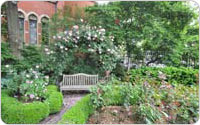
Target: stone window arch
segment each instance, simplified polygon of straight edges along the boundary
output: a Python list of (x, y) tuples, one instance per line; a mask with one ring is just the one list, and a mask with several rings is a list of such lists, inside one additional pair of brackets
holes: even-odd
[(37, 44), (38, 40), (37, 42), (37, 25), (38, 19), (36, 15), (32, 14), (31, 13), (28, 17), (29, 23), (29, 43), (32, 44)]
[(18, 11), (18, 17), (19, 25), (20, 35), (20, 39), (23, 43), (24, 41), (24, 27), (25, 17), (24, 13), (23, 13), (20, 11)]

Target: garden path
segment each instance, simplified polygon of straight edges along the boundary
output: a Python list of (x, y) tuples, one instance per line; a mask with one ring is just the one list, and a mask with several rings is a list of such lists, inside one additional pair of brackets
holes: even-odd
[(63, 99), (64, 105), (61, 110), (61, 111), (55, 114), (50, 115), (42, 121), (41, 120), (40, 124), (55, 124), (59, 121), (61, 120), (63, 114), (70, 108), (78, 101), (84, 96), (86, 95), (84, 94), (65, 94)]

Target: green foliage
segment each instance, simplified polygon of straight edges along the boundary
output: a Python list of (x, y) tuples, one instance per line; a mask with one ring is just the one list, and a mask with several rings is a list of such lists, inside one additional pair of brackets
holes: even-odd
[(24, 46), (22, 50), (21, 49), (21, 54), (23, 57), (22, 61), (21, 59), (19, 66), (18, 64), (18, 67), (24, 69), (29, 69), (33, 67), (34, 66), (42, 64), (43, 60), (42, 52), (42, 48), (34, 45), (30, 45), (28, 46)]
[(49, 92), (54, 91), (58, 91), (58, 87), (54, 85), (48, 85), (47, 88), (48, 93)]
[(8, 124), (36, 124), (40, 122), (43, 119), (49, 115), (49, 105), (46, 103), (39, 102), (37, 101), (30, 103), (22, 103), (18, 101), (17, 100), (17, 99), (10, 97), (3, 91), (2, 90), (2, 95), (1, 100), (2, 98), (1, 109), (1, 117), (4, 122)]
[(47, 87), (48, 89), (47, 94), (47, 98), (44, 102), (36, 101), (25, 103), (23, 103), (12, 97), (13, 95), (12, 91), (5, 89), (4, 88), (1, 92), (1, 101), (2, 99), (1, 108), (1, 113), (2, 119), (5, 123), (10, 124), (36, 124), (40, 122), (41, 120), (45, 118), (50, 114), (58, 112), (62, 107), (63, 98), (62, 93), (58, 92), (56, 86), (51, 85)]
[[(102, 84), (103, 85), (93, 88), (91, 95), (91, 101), (95, 108), (104, 106), (115, 105), (125, 106), (129, 111), (132, 105), (133, 114), (133, 118), (136, 123), (142, 124), (146, 123), (150, 124), (155, 123), (159, 124), (162, 123), (174, 123), (183, 124), (193, 123), (197, 121), (198, 117), (198, 86), (194, 83), (190, 85), (186, 84), (174, 84), (169, 82), (174, 81), (170, 79), (167, 83), (168, 76), (172, 77), (172, 75), (174, 80), (177, 77), (182, 77), (182, 81), (188, 81), (186, 77), (180, 76), (177, 74), (181, 71), (192, 72), (191, 68), (187, 71), (183, 68), (178, 69), (173, 67), (166, 67), (166, 69), (160, 69), (158, 73), (158, 68), (143, 68), (131, 71), (132, 75), (131, 80), (132, 84), (130, 83), (125, 83), (114, 80), (110, 82)], [(196, 70), (194, 74), (198, 73)]]
[(9, 76), (7, 80), (2, 81), (3, 83), (2, 82), (3, 87), (11, 91), (18, 96), (18, 99), (21, 99), (21, 96), (24, 96), (24, 101), (37, 100), (43, 100), (46, 96), (46, 85), (48, 85), (48, 78), (47, 78), (42, 74), (35, 69), (36, 70), (31, 69), (28, 71), (26, 71), (18, 73), (16, 71), (9, 67), (7, 67), (8, 72)]
[(79, 101), (71, 108), (63, 115), (61, 121), (59, 121), (59, 124), (85, 124), (87, 121), (89, 117), (94, 111), (94, 109), (90, 102), (90, 95), (88, 95), (84, 97)]
[[(129, 57), (133, 58), (134, 63), (141, 63), (146, 57), (146, 52), (151, 52), (154, 54), (142, 65), (148, 65), (152, 63), (162, 63), (170, 66), (194, 66), (198, 67), (197, 62), (198, 64), (198, 25), (196, 25), (198, 15), (195, 7), (191, 7), (191, 5), (184, 1), (174, 2), (164, 1), (160, 2), (156, 1), (150, 1), (146, 2), (138, 1), (121, 1), (119, 2), (111, 2), (107, 5), (98, 5), (86, 8), (86, 10), (89, 14), (89, 22), (93, 25), (100, 25), (107, 30), (109, 34), (111, 34), (115, 37), (114, 44), (124, 47), (125, 49), (123, 52)], [(161, 52), (165, 55), (161, 57), (157, 54)], [(181, 62), (182, 61), (188, 62), (186, 65)], [(188, 44), (187, 48), (184, 44)], [(193, 21), (195, 23), (193, 26)]]
[(2, 42), (1, 43), (1, 64), (4, 65), (14, 63), (16, 61), (16, 57), (13, 56), (12, 51), (10, 48), (8, 43)]
[(197, 79), (198, 72), (199, 71), (191, 68), (186, 68), (182, 67), (178, 68), (174, 67), (154, 68), (150, 67), (142, 67), (144, 68), (134, 69), (130, 71), (130, 76), (131, 82), (137, 82), (137, 80), (145, 78), (154, 79), (161, 81), (161, 79), (159, 77), (159, 72), (162, 73), (163, 73), (167, 76), (166, 77), (165, 81), (170, 83), (173, 84), (177, 84), (192, 85), (197, 84), (198, 78)]
[(126, 71), (126, 70), (124, 66), (120, 65), (120, 63), (117, 63), (115, 69), (113, 69), (112, 73), (119, 79), (123, 81), (124, 79), (125, 81)]
[(103, 108), (102, 107), (107, 105), (106, 102), (107, 101), (103, 99), (105, 98), (103, 98), (106, 93), (111, 91), (111, 87), (112, 87), (110, 83), (106, 85), (104, 85), (101, 83), (97, 84), (97, 86), (93, 87), (92, 87), (90, 91), (92, 96), (89, 98), (91, 98), (91, 102), (92, 102), (94, 108), (97, 109)]
[(63, 101), (63, 97), (62, 93), (57, 91), (57, 86), (53, 85), (51, 85), (47, 87), (47, 97), (46, 101), (48, 102), (50, 110), (50, 114), (52, 114), (60, 111), (62, 107)]

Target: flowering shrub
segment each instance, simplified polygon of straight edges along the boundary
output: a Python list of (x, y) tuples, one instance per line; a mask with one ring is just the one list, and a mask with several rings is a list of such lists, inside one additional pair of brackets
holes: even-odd
[[(83, 57), (86, 55), (96, 55), (98, 58), (99, 65), (105, 70), (110, 70), (110, 71), (114, 68), (116, 64), (116, 60), (117, 60), (120, 58), (119, 49), (113, 44), (114, 38), (113, 36), (107, 36), (106, 33), (105, 29), (103, 29), (100, 27), (92, 26), (94, 27), (92, 27), (87, 24), (83, 24), (80, 26), (76, 25), (72, 27), (72, 30), (68, 31), (63, 32), (65, 33), (60, 33), (56, 36), (52, 37), (55, 39), (56, 43), (55, 45), (59, 46), (63, 51), (67, 51), (69, 50), (74, 52), (75, 53), (81, 53)], [(58, 45), (61, 43), (63, 45)]]
[(39, 66), (36, 66), (35, 70), (31, 68), (30, 70), (25, 71), (18, 73), (13, 69), (12, 68), (12, 67), (8, 65), (4, 66), (6, 67), (8, 72), (8, 77), (11, 78), (7, 80), (2, 83), (4, 87), (5, 87), (9, 90), (11, 90), (14, 94), (14, 96), (20, 98), (18, 99), (23, 99), (23, 101), (24, 101), (43, 100), (45, 98), (46, 94), (45, 95), (46, 89), (46, 87), (48, 84), (49, 77), (47, 76), (45, 76), (38, 71)]

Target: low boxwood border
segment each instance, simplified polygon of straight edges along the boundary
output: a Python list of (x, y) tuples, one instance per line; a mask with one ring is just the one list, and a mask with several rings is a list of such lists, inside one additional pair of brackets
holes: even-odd
[(10, 97), (10, 92), (6, 90), (2, 90), (1, 93), (1, 120), (8, 124), (34, 124), (39, 123), (42, 119), (46, 118), (49, 114), (58, 112), (62, 108), (62, 104), (63, 98), (62, 93), (58, 92), (56, 86), (54, 86), (52, 85), (47, 87), (48, 91), (47, 92), (48, 97), (47, 97), (46, 101), (43, 102), (35, 101), (31, 103), (25, 103), (19, 102), (16, 98)]
[(79, 101), (65, 113), (64, 114), (62, 117), (62, 119), (57, 123), (60, 124), (85, 124), (87, 121), (90, 115), (93, 114), (94, 110), (94, 109), (91, 103), (90, 102), (90, 95), (88, 95), (84, 97)]
[(63, 101), (63, 97), (62, 93), (57, 91), (58, 90), (57, 86), (51, 85), (50, 84), (47, 88), (48, 92), (47, 90), (47, 96), (48, 96), (46, 100), (48, 102), (50, 110), (50, 114), (52, 114), (60, 111), (62, 107)]

